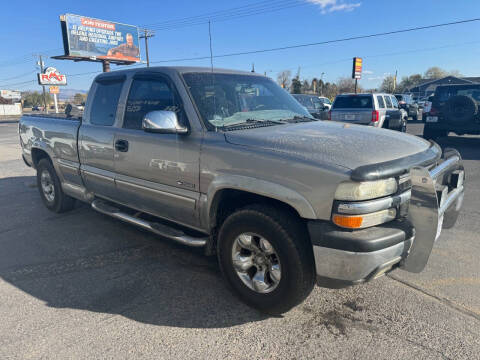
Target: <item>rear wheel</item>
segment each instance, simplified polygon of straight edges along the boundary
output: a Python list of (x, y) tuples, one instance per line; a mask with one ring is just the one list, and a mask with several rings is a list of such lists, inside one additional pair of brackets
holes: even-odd
[(229, 216), (221, 226), (218, 236), (218, 258), (223, 275), (234, 291), (245, 303), (261, 311), (272, 314), (281, 314), (302, 302), (310, 293), (314, 285), (315, 279), (315, 272), (312, 247), (306, 234), (306, 230), (302, 223), (286, 212), (279, 211), (272, 207), (259, 205), (254, 205), (242, 209)]
[(60, 181), (51, 162), (47, 159), (41, 159), (37, 165), (37, 185), (43, 202), (49, 210), (60, 213), (72, 210), (75, 204), (75, 199), (65, 194), (62, 189)]
[(424, 130), (423, 136), (425, 139), (434, 140), (435, 140), (441, 137), (444, 137), (448, 135), (449, 131), (440, 129), (433, 129), (426, 126), (425, 125)]

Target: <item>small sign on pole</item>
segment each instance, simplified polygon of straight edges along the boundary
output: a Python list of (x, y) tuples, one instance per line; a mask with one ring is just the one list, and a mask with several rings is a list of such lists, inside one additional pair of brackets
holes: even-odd
[(353, 60), (352, 79), (355, 79), (355, 93), (357, 93), (357, 90), (358, 80), (361, 79), (363, 64), (363, 59), (358, 57), (354, 57)]
[(49, 87), (49, 91), (52, 95), (53, 94), (54, 99), (55, 113), (58, 114), (58, 107), (57, 94), (59, 94), (59, 86), (51, 86)]

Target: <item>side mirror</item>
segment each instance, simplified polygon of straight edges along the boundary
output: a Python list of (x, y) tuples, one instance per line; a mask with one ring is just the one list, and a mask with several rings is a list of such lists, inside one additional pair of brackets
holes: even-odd
[(171, 111), (164, 111), (158, 110), (147, 113), (144, 117), (142, 121), (142, 129), (147, 132), (161, 133), (168, 134), (184, 134), (188, 133), (188, 128), (184, 126), (179, 123), (178, 118), (175, 112)]

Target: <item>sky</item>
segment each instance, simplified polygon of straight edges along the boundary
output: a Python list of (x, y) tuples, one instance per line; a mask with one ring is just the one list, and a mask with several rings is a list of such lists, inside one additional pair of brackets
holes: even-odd
[[(212, 20), (211, 26), (213, 55), (217, 55), (331, 40), (475, 18), (480, 18), (480, 0), (405, 0), (401, 1), (381, 0), (298, 0), (268, 1), (238, 0), (234, 1), (140, 0), (133, 1), (85, 0), (51, 0), (47, 2), (24, 0), (3, 2), (0, 14), (0, 40), (4, 50), (0, 52), (0, 89), (41, 90), (36, 83), (36, 59), (32, 54), (61, 55), (63, 51), (59, 15), (69, 13), (156, 29), (155, 36), (149, 40), (150, 60), (164, 66), (175, 65), (210, 66), (210, 59), (198, 60), (161, 62), (167, 60), (206, 56), (210, 54), (207, 23), (179, 27), (179, 19), (210, 13)], [(465, 76), (480, 76), (479, 62), (480, 52), (480, 21), (471, 23), (359, 40), (278, 51), (219, 58), (214, 58), (214, 66), (249, 71), (254, 63), (256, 72), (265, 73), (274, 79), (281, 70), (290, 70), (295, 75), (300, 67), (300, 78), (322, 77), (326, 81), (335, 81), (342, 77), (350, 77), (353, 56), (364, 58), (364, 71), (360, 85), (368, 89), (378, 87), (385, 76), (398, 72), (399, 77), (425, 72), (430, 66), (438, 66), (447, 70), (457, 70)], [(45, 65), (55, 67), (62, 73), (67, 74), (70, 89), (87, 90), (97, 71), (101, 71), (101, 63), (63, 61), (46, 58)], [(240, 18), (216, 20), (214, 12), (264, 2), (267, 12), (253, 11)], [(127, 67), (112, 65), (112, 71)], [(144, 61), (144, 45), (141, 41), (141, 52)]]

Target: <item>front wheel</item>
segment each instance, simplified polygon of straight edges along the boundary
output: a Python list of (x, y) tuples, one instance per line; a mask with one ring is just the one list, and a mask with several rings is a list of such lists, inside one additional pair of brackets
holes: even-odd
[(41, 159), (37, 165), (37, 185), (43, 202), (48, 209), (54, 212), (61, 213), (73, 209), (76, 200), (65, 194), (62, 189), (60, 181), (51, 162), (47, 159)]
[(235, 212), (227, 218), (221, 227), (218, 236), (218, 258), (223, 275), (234, 291), (245, 303), (261, 311), (271, 314), (282, 314), (300, 303), (310, 294), (315, 282), (315, 271), (312, 247), (306, 234), (306, 230), (302, 223), (292, 215), (268, 206), (255, 205), (247, 207)]

